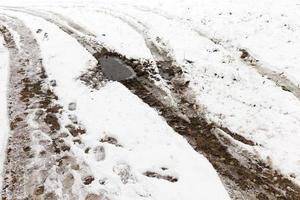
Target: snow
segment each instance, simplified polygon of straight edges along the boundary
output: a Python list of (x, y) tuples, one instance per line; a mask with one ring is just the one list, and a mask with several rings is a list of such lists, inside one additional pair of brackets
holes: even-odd
[[(144, 41), (143, 36), (154, 38), (158, 36), (164, 41), (167, 49), (186, 72), (186, 78), (192, 81), (190, 85), (196, 95), (198, 103), (204, 107), (207, 119), (223, 126), (259, 144), (251, 149), (257, 155), (266, 160), (276, 169), (288, 176), (292, 174), (296, 175), (296, 181), (300, 184), (300, 101), (291, 93), (283, 90), (266, 77), (262, 77), (254, 68), (241, 61), (238, 49), (245, 48), (257, 59), (262, 66), (285, 76), (296, 85), (300, 84), (299, 52), (300, 44), (299, 0), (269, 0), (246, 1), (234, 0), (172, 0), (158, 1), (115, 0), (109, 1), (102, 0), (88, 1), (30, 1), (4, 2), (0, 5), (9, 5), (34, 7), (29, 5), (38, 5), (68, 17), (97, 36), (97, 41), (129, 57), (153, 59)], [(50, 38), (44, 39), (42, 34), (35, 34), (40, 44), (49, 76), (57, 81), (56, 92), (65, 107), (75, 100), (78, 108), (76, 113), (89, 132), (82, 140), (93, 148), (97, 146), (98, 140), (106, 134), (117, 138), (123, 148), (105, 144), (107, 160), (100, 163), (93, 161), (93, 155), (81, 155), (80, 150), (73, 149), (83, 160), (93, 167), (94, 173), (100, 176), (107, 176), (112, 181), (106, 190), (121, 195), (123, 199), (134, 199), (137, 191), (146, 195), (150, 193), (154, 199), (193, 199), (213, 195), (217, 198), (226, 198), (227, 195), (213, 169), (203, 157), (192, 150), (184, 140), (170, 129), (164, 121), (151, 109), (119, 83), (111, 82), (99, 91), (92, 92), (75, 79), (88, 67), (95, 65), (95, 59), (72, 38), (61, 31), (54, 25), (35, 17), (18, 13), (14, 13), (27, 23), (34, 33), (39, 28), (48, 33)], [(160, 180), (146, 178), (140, 174), (146, 170), (159, 171), (163, 165), (169, 168), (171, 174), (179, 178), (178, 183), (170, 183)], [(111, 170), (118, 164), (131, 166), (131, 170), (137, 180), (135, 184), (123, 185)], [(211, 38), (220, 40), (220, 44), (212, 43)], [(162, 196), (161, 191), (167, 191), (168, 196)], [(194, 62), (190, 64), (185, 61), (190, 60)], [(68, 48), (60, 48), (61, 44)], [(192, 184), (198, 187), (193, 189)]]
[[(88, 30), (94, 33), (99, 41), (112, 49), (129, 57), (148, 59), (151, 59), (152, 57), (148, 49), (146, 48), (144, 40), (142, 36), (128, 24), (123, 22), (118, 18), (110, 15), (105, 12), (96, 11), (88, 9), (89, 13), (86, 8), (67, 9), (66, 8), (62, 9), (53, 9), (58, 13), (62, 14), (64, 16), (73, 16), (69, 18), (76, 22), (77, 24), (82, 25)], [(125, 39), (121, 36), (126, 36), (126, 41)]]
[[(298, 10), (296, 5), (291, 2), (285, 3), (281, 1), (271, 2), (266, 0), (258, 4), (262, 5), (257, 10), (257, 2), (240, 3), (229, 1), (215, 1), (196, 3), (192, 1), (167, 1), (163, 3), (159, 1), (148, 4), (144, 1), (126, 3), (126, 5), (108, 3), (97, 7), (109, 9), (114, 13), (125, 13), (137, 21), (142, 21), (145, 26), (149, 28), (150, 35), (159, 36), (168, 44), (167, 49), (171, 51), (179, 64), (183, 65), (187, 73), (187, 79), (191, 79), (191, 86), (195, 91), (199, 103), (206, 108), (207, 118), (259, 144), (252, 149), (263, 159), (269, 162), (276, 169), (281, 170), (285, 175), (296, 174), (296, 179), (299, 183), (300, 151), (299, 129), (300, 125), (300, 101), (290, 93), (284, 91), (273, 82), (261, 76), (255, 69), (240, 61), (238, 48), (245, 48), (258, 59), (263, 66), (279, 73), (282, 73), (297, 85), (299, 81), (299, 58), (297, 49), (299, 49), (299, 34), (298, 15), (294, 12), (286, 12)], [(216, 45), (209, 38), (221, 39), (223, 45)], [(186, 59), (194, 61), (192, 66), (185, 62)], [(74, 12), (75, 8), (69, 8), (69, 13)], [(132, 4), (142, 4), (133, 7)], [(271, 5), (272, 10), (265, 5)]]
[[(71, 37), (52, 24), (40, 18), (34, 17), (29, 15), (11, 12), (15, 16), (21, 17), (25, 24), (32, 29), (40, 45), (45, 67), (50, 80), (56, 80), (55, 92), (58, 96), (61, 104), (68, 108), (70, 102), (75, 102), (77, 109), (70, 112), (79, 117), (80, 123), (84, 124), (87, 134), (81, 136), (82, 145), (73, 145), (71, 150), (81, 162), (90, 167), (91, 172), (96, 180), (106, 180), (104, 186), (95, 181), (88, 189), (91, 193), (100, 191), (110, 198), (114, 199), (173, 199), (229, 199), (228, 195), (223, 186), (217, 174), (207, 159), (193, 150), (183, 137), (174, 132), (160, 116), (157, 112), (144, 103), (124, 86), (117, 82), (110, 82), (98, 91), (92, 91), (76, 78), (87, 68), (94, 65), (95, 61), (90, 54)], [(149, 171), (174, 177), (179, 180), (173, 183), (165, 180), (148, 177), (142, 174)], [(116, 139), (119, 145), (98, 142), (103, 138), (110, 136)], [(136, 55), (144, 53), (149, 54), (145, 45), (134, 51)], [(128, 183), (122, 182), (122, 172), (126, 173), (129, 178), (125, 179)], [(120, 39), (118, 48), (124, 48), (122, 41)], [(88, 147), (92, 150), (87, 154), (83, 152)], [(119, 26), (123, 32), (129, 27)], [(61, 44), (65, 45), (68, 49), (62, 49)], [(43, 38), (45, 33), (49, 34), (47, 38)], [(43, 32), (35, 33), (40, 28)], [(105, 153), (99, 153), (99, 149)], [(78, 185), (78, 190), (82, 187)]]
[[(191, 86), (196, 93), (199, 104), (205, 107), (207, 118), (259, 144), (252, 149), (256, 154), (287, 175), (296, 175), (296, 181), (299, 182), (300, 152), (299, 128), (300, 124), (300, 101), (290, 93), (284, 91), (273, 82), (262, 76), (251, 67), (240, 61), (238, 48), (246, 48), (265, 67), (284, 75), (297, 85), (299, 81), (299, 30), (299, 8), (294, 0), (289, 2), (281, 1), (253, 1), (249, 2), (223, 1), (196, 2), (192, 1), (167, 1), (163, 3), (159, 1), (148, 3), (140, 1), (136, 3), (129, 3), (125, 6), (118, 4), (109, 6), (117, 11), (122, 10), (149, 26), (152, 33), (158, 35), (168, 43), (178, 63), (183, 65), (187, 73), (187, 79), (191, 79)], [(221, 39), (223, 45), (215, 45), (209, 38)], [(194, 64), (190, 65), (184, 59), (192, 60)], [(142, 4), (135, 6), (131, 4)]]
[(3, 46), (4, 42), (4, 38), (0, 36), (0, 103), (0, 108), (1, 112), (0, 113), (0, 131), (1, 129), (0, 138), (0, 188), (2, 188), (2, 178), (3, 164), (5, 160), (6, 146), (9, 130), (9, 125), (7, 114), (8, 114), (7, 109), (7, 98), (8, 78), (8, 74), (9, 68), (8, 70), (9, 62), (9, 54), (7, 49)]
[[(257, 10), (257, 2), (243, 3), (228, 1), (213, 1), (197, 3), (190, 1), (184, 1), (180, 7), (175, 1), (171, 6), (168, 2), (157, 5), (153, 4), (147, 5), (150, 12), (144, 12), (143, 6), (139, 6), (143, 11), (127, 6), (127, 12), (151, 26), (151, 30), (161, 36), (172, 48), (174, 55), (179, 63), (185, 66), (187, 73), (187, 79), (191, 79), (191, 86), (196, 93), (199, 103), (206, 108), (207, 118), (243, 136), (256, 142), (260, 145), (253, 149), (258, 155), (269, 162), (276, 169), (281, 170), (285, 175), (296, 174), (296, 179), (299, 183), (300, 152), (299, 127), (300, 105), (299, 100), (290, 93), (284, 91), (266, 78), (262, 77), (253, 69), (240, 61), (238, 48), (246, 48), (266, 67), (279, 73), (283, 72), (291, 81), (297, 84), (299, 80), (299, 58), (297, 49), (299, 49), (299, 30), (298, 19), (300, 14), (296, 14), (297, 7), (290, 2), (283, 6), (281, 0), (277, 3), (266, 1)], [(225, 41), (223, 45), (216, 45), (208, 39), (215, 38)], [(192, 65), (186, 64), (185, 59), (195, 61)], [(268, 22), (256, 18), (264, 18), (266, 15), (270, 22)], [(291, 31), (284, 24), (294, 27)], [(170, 16), (174, 15), (173, 20), (167, 20)], [(265, 5), (270, 5), (276, 12), (271, 9)], [(121, 5), (113, 8), (121, 9)], [(199, 37), (199, 32), (204, 35)], [(288, 39), (292, 42), (287, 43)]]
[[(144, 104), (135, 96), (130, 94), (126, 88), (117, 83), (111, 83), (104, 88), (97, 94), (93, 95), (94, 100), (87, 102), (78, 102), (81, 106), (78, 112), (82, 116), (87, 116), (89, 110), (97, 108), (93, 116), (84, 119), (85, 124), (90, 127), (89, 132), (94, 133), (84, 138), (86, 142), (96, 146), (95, 138), (100, 137), (104, 134), (110, 136), (116, 137), (121, 145), (125, 148), (115, 148), (108, 144), (104, 146), (107, 151), (107, 159), (104, 166), (93, 164), (95, 172), (103, 172), (103, 176), (107, 176), (112, 168), (119, 163), (123, 163), (132, 166), (132, 172), (139, 183), (130, 186), (118, 184), (121, 189), (124, 193), (124, 199), (137, 199), (139, 196), (129, 196), (140, 187), (143, 193), (153, 196), (154, 199), (187, 199), (204, 198), (221, 199), (227, 197), (221, 185), (207, 160), (195, 152), (182, 137), (173, 132), (171, 128), (159, 117), (155, 111)], [(146, 178), (140, 175), (138, 175), (148, 170), (163, 173), (179, 178), (178, 183), (170, 183), (153, 179)], [(162, 172), (161, 167), (166, 167), (170, 170), (166, 172)]]
[[(208, 119), (230, 129), (230, 130), (256, 142), (260, 145), (253, 148), (253, 152), (268, 162), (276, 169), (280, 169), (284, 174), (288, 175), (292, 174), (297, 176), (297, 181), (299, 181), (300, 153), (300, 140), (294, 138), (299, 138), (300, 117), (300, 103), (298, 99), (290, 93), (283, 90), (265, 77), (263, 77), (252, 68), (240, 61), (238, 53), (230, 49), (229, 50), (220, 45), (216, 45), (206, 37), (200, 37), (197, 33), (185, 28), (185, 24), (181, 24), (175, 21), (170, 21), (163, 17), (150, 13), (152, 19), (146, 22), (152, 25), (153, 29), (157, 28), (156, 32), (160, 31), (159, 35), (166, 39), (172, 48), (174, 55), (179, 63), (185, 67), (187, 80), (191, 80), (191, 86), (196, 94), (199, 104), (205, 107), (206, 113)], [(129, 11), (139, 18), (146, 21), (149, 16), (145, 16), (145, 12), (136, 11), (134, 9)], [(186, 59), (193, 61), (193, 64), (187, 64)], [(160, 22), (160, 27), (154, 26)], [(234, 26), (236, 29), (240, 26)]]

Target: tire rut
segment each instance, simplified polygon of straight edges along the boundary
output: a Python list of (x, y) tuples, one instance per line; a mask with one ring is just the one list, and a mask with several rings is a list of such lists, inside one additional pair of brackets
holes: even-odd
[[(47, 79), (47, 75), (44, 69), (39, 47), (30, 30), (17, 18), (5, 16), (0, 16), (0, 22), (4, 25), (0, 25), (0, 33), (4, 36), (6, 45), (9, 50), (10, 56), (10, 74), (8, 102), (10, 126), (10, 134), (8, 142), (6, 160), (4, 166), (4, 178), (2, 192), (2, 199), (62, 199), (67, 198), (74, 199), (78, 199), (78, 194), (87, 194), (83, 185), (78, 193), (72, 190), (75, 174), (82, 176), (89, 171), (88, 166), (79, 165), (75, 155), (70, 150), (72, 139), (71, 134), (78, 129), (83, 130), (80, 124), (74, 124), (72, 130), (63, 127), (65, 124), (60, 120), (67, 117), (62, 107), (57, 102), (58, 98), (54, 93)], [(20, 44), (17, 46), (12, 30), (19, 35), (20, 40)], [(63, 185), (61, 193), (56, 191)]]
[[(11, 89), (9, 90), (8, 99), (9, 105), (8, 105), (10, 124), (10, 136), (8, 140), (7, 149), (7, 153), (6, 160), (4, 164), (4, 170), (2, 198), (3, 199), (11, 198), (10, 199), (16, 198), (15, 199), (19, 196), (23, 197), (24, 191), (23, 184), (24, 186), (24, 179), (23, 174), (25, 173), (25, 169), (22, 167), (27, 165), (27, 163), (30, 158), (30, 153), (23, 151), (23, 147), (30, 146), (30, 137), (29, 132), (32, 131), (24, 119), (27, 117), (28, 113), (24, 112), (27, 106), (25, 103), (20, 101), (19, 94), (22, 89), (15, 84), (18, 83), (23, 79), (21, 77), (12, 75), (13, 73), (17, 73), (19, 67), (15, 68), (11, 67), (10, 71), (11, 74), (9, 78), (9, 86)], [(16, 45), (12, 39), (13, 37), (9, 31), (5, 26), (1, 25), (0, 27), (0, 31), (4, 37), (6, 43), (6, 47), (9, 49), (10, 55), (10, 63), (17, 63), (24, 61), (19, 55)], [(11, 191), (16, 190), (9, 196), (6, 195), (6, 191)], [(1, 17), (1, 22), (3, 21)], [(23, 64), (20, 63), (19, 66)]]
[[(89, 32), (79, 25), (78, 25), (70, 20), (64, 21), (62, 21), (67, 19), (67, 18), (57, 14), (58, 13), (51, 12), (49, 13), (33, 10), (21, 8), (6, 8), (11, 11), (19, 12), (34, 16), (40, 18), (44, 19), (46, 21), (55, 25), (63, 31), (72, 37), (80, 44), (91, 54), (96, 58), (99, 53), (100, 52), (104, 49), (102, 44), (101, 44), (93, 38), (96, 37), (93, 33)], [(99, 63), (97, 65), (99, 76), (100, 77), (104, 77), (100, 66)], [(84, 34), (88, 32), (88, 36)], [(79, 30), (76, 29), (80, 26)], [(100, 81), (105, 81), (104, 79)]]
[[(173, 86), (172, 93), (177, 92), (175, 96), (181, 98), (177, 100), (178, 104), (178, 108), (168, 107), (152, 95), (157, 89), (151, 81), (151, 72), (148, 72), (148, 75), (144, 75), (132, 80), (122, 81), (122, 83), (137, 95), (146, 103), (157, 110), (164, 118), (171, 127), (178, 133), (184, 136), (194, 148), (198, 152), (203, 154), (210, 161), (217, 171), (232, 197), (238, 199), (242, 197), (248, 199), (300, 199), (300, 188), (289, 180), (273, 169), (265, 164), (249, 152), (242, 148), (234, 142), (233, 137), (234, 133), (231, 133), (227, 128), (219, 127), (213, 123), (208, 123), (205, 118), (201, 117), (203, 115), (201, 110), (195, 102), (193, 96), (186, 85), (186, 82), (180, 81), (180, 79), (170, 80)], [(144, 67), (140, 66), (133, 67), (137, 74), (143, 74), (139, 70)], [(253, 145), (252, 141), (248, 141), (243, 138), (239, 138), (244, 144)], [(134, 66), (130, 61), (126, 61), (126, 57), (122, 57), (130, 66)], [(162, 69), (172, 69), (166, 67), (162, 64)], [(167, 72), (176, 75), (177, 71)], [(176, 70), (176, 67), (171, 68)]]

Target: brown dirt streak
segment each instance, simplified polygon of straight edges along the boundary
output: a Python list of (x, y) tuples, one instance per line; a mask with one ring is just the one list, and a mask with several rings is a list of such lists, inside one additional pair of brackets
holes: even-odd
[[(22, 59), (19, 57), (20, 53), (17, 49), (12, 35), (6, 26), (1, 26), (0, 31), (5, 39), (5, 45), (8, 47), (10, 56), (10, 65), (9, 90), (8, 96), (9, 108), (9, 118), (11, 126), (10, 136), (9, 136), (7, 148), (7, 153), (4, 172), (5, 172), (2, 196), (3, 200), (8, 198), (5, 193), (5, 191), (10, 191), (14, 189), (18, 192), (12, 193), (9, 198), (15, 199), (23, 194), (24, 192), (22, 185), (24, 185), (24, 177), (21, 175), (24, 174), (24, 168), (19, 166), (25, 166), (30, 156), (28, 153), (22, 150), (24, 146), (30, 145), (30, 139), (28, 131), (23, 131), (28, 125), (25, 119), (27, 115), (24, 111), (27, 105), (19, 98), (19, 94), (22, 88), (17, 85), (22, 81), (22, 77), (16, 75), (18, 68), (22, 67)], [(12, 65), (12, 63), (18, 63), (18, 65)], [(20, 58), (20, 62), (16, 60)], [(17, 140), (14, 138), (18, 138)]]

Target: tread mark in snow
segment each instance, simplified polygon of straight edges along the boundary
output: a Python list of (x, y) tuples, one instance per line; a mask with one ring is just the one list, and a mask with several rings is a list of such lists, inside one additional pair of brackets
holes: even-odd
[[(17, 18), (5, 16), (5, 17), (0, 16), (0, 21), (5, 25), (0, 25), (0, 33), (5, 37), (5, 41), (10, 53), (10, 68), (9, 95), (8, 99), (9, 105), (9, 117), (11, 125), (10, 136), (8, 140), (6, 160), (4, 167), (4, 179), (2, 191), (2, 199), (34, 199), (39, 198), (62, 199), (62, 195), (66, 195), (70, 198), (77, 199), (79, 197), (66, 187), (61, 193), (54, 193), (53, 188), (57, 187), (61, 184), (72, 187), (72, 173), (77, 173), (82, 174), (81, 169), (88, 172), (90, 168), (83, 166), (80, 168), (76, 167), (78, 164), (70, 149), (68, 138), (62, 139), (61, 136), (60, 117), (64, 114), (63, 109), (57, 102), (57, 97), (53, 92), (44, 69), (39, 47), (30, 30)], [(20, 48), (18, 49), (10, 30), (12, 30), (20, 36)], [(83, 187), (81, 193), (88, 195)], [(53, 189), (46, 187), (49, 183)]]

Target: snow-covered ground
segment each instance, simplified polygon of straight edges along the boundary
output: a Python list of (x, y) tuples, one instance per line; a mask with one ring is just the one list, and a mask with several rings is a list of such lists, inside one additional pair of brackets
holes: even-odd
[[(3, 163), (5, 159), (6, 144), (8, 137), (9, 127), (7, 114), (8, 116), (7, 107), (7, 95), (8, 83), (9, 63), (9, 57), (7, 49), (3, 46), (3, 44), (4, 38), (0, 36), (0, 103), (1, 101), (0, 108), (1, 112), (0, 113), (0, 131), (1, 129), (0, 138), (0, 168), (1, 172), (0, 173), (0, 177), (3, 177), (2, 176)], [(0, 178), (0, 188), (2, 188), (2, 179)]]
[[(78, 137), (81, 144), (72, 145), (71, 149), (79, 163), (89, 166), (89, 173), (93, 175), (95, 180), (87, 190), (92, 193), (99, 193), (110, 199), (179, 199), (229, 199), (228, 195), (221, 182), (216, 172), (206, 158), (194, 151), (192, 147), (187, 143), (183, 137), (174, 132), (157, 112), (144, 103), (121, 84), (116, 82), (110, 82), (98, 91), (93, 91), (77, 79), (82, 72), (95, 64), (94, 58), (73, 38), (61, 30), (55, 25), (48, 22), (43, 19), (20, 13), (6, 11), (7, 14), (18, 17), (31, 29), (39, 43), (44, 61), (45, 68), (50, 80), (55, 80), (57, 85), (54, 90), (63, 106), (67, 108), (70, 103), (76, 103), (76, 111), (70, 111), (70, 115), (78, 117), (78, 121), (85, 126), (87, 133)], [(142, 57), (147, 56), (148, 50), (143, 43), (138, 40), (134, 42), (141, 49), (135, 49), (132, 54)], [(130, 32), (130, 28), (117, 24), (113, 25), (126, 33)], [(114, 41), (114, 45), (120, 48), (127, 44), (122, 40)], [(108, 138), (113, 138), (118, 144), (99, 142)], [(162, 176), (161, 178), (147, 177), (147, 173), (154, 173)], [(73, 190), (80, 191), (81, 184), (75, 182)], [(51, 182), (45, 181), (45, 188), (52, 188)], [(77, 180), (83, 174), (73, 174)], [(84, 194), (78, 194), (78, 199), (84, 199)], [(58, 193), (62, 199), (65, 193)], [(87, 148), (91, 150), (86, 152)]]
[[(131, 28), (140, 33), (146, 33), (154, 38), (158, 36), (167, 44), (165, 48), (174, 56), (179, 64), (183, 65), (187, 72), (187, 76), (191, 81), (191, 86), (197, 95), (200, 104), (207, 109), (207, 118), (259, 144), (252, 150), (277, 169), (288, 175), (296, 176), (296, 180), (300, 181), (300, 142), (299, 138), (300, 116), (300, 101), (292, 93), (284, 91), (266, 76), (262, 77), (260, 73), (240, 59), (240, 48), (247, 49), (259, 62), (264, 67), (277, 72), (279, 77), (283, 75), (297, 85), (300, 80), (297, 75), (300, 71), (298, 63), (300, 63), (299, 52), (299, 11), (300, 7), (296, 1), (262, 1), (258, 2), (212, 1), (207, 2), (191, 1), (170, 1), (132, 2), (124, 1), (123, 4), (117, 1), (101, 4), (96, 3), (76, 8), (68, 7), (51, 9), (67, 16), (90, 30), (95, 31), (94, 20), (98, 21), (97, 15), (103, 19), (99, 24), (99, 30), (94, 34), (99, 35), (99, 40), (122, 52), (132, 52), (132, 45), (117, 44), (114, 38), (121, 38), (123, 29), (119, 26), (119, 37), (106, 28), (121, 22), (120, 17), (130, 22), (130, 26), (140, 23), (144, 24), (142, 28)], [(216, 44), (210, 40), (220, 40), (220, 44)], [(185, 61), (190, 60), (195, 63), (190, 64)], [(135, 45), (139, 48), (145, 44)], [(134, 35), (127, 31), (129, 36)], [(129, 53), (128, 56), (136, 56)], [(128, 41), (132, 41), (130, 36)]]
[[(2, 2), (1, 6), (23, 6), (40, 12), (51, 11), (50, 15), (62, 22), (67, 19), (76, 23), (95, 36), (98, 42), (130, 58), (155, 60), (154, 56), (150, 49), (147, 42), (155, 40), (160, 41), (164, 50), (184, 69), (185, 78), (190, 81), (190, 87), (195, 94), (197, 102), (204, 109), (207, 120), (217, 124), (257, 144), (246, 148), (261, 158), (273, 168), (300, 184), (300, 102), (299, 96), (300, 74), (300, 21), (300, 0), (266, 0), (247, 1), (233, 0), (168, 0), (138, 1), (134, 0), (50, 1), (29, 1)], [(36, 16), (20, 11), (2, 11), (20, 18), (32, 31), (40, 46), (46, 71), (50, 79), (56, 80), (55, 92), (64, 108), (74, 101), (78, 108), (70, 113), (77, 116), (89, 133), (81, 137), (83, 144), (72, 146), (72, 150), (81, 161), (92, 167), (92, 172), (97, 180), (108, 179), (107, 185), (93, 185), (92, 190), (104, 189), (108, 196), (123, 199), (137, 199), (147, 197), (151, 199), (222, 199), (229, 198), (214, 170), (202, 155), (196, 153), (181, 136), (177, 135), (157, 113), (118, 82), (109, 82), (99, 90), (91, 90), (76, 79), (89, 67), (96, 65), (96, 60), (72, 37), (61, 30), (54, 24)], [(2, 95), (5, 88), (5, 74), (7, 63), (7, 53), (0, 45), (0, 75), (4, 81), (0, 86)], [(143, 175), (147, 170), (179, 179), (174, 183), (159, 179), (152, 179)], [(105, 148), (105, 160), (97, 161), (97, 153), (83, 153), (86, 148), (96, 149)], [(245, 62), (241, 57), (241, 49), (245, 49), (255, 59), (254, 63)], [(112, 137), (118, 141), (118, 145), (104, 144), (100, 147), (98, 141), (106, 137)], [(129, 184), (123, 184), (118, 175), (124, 168), (129, 174)], [(289, 91), (279, 82), (283, 79), (291, 82), (295, 90)], [(268, 76), (265, 71), (272, 72), (272, 77)], [(62, 19), (59, 15), (67, 17)]]

